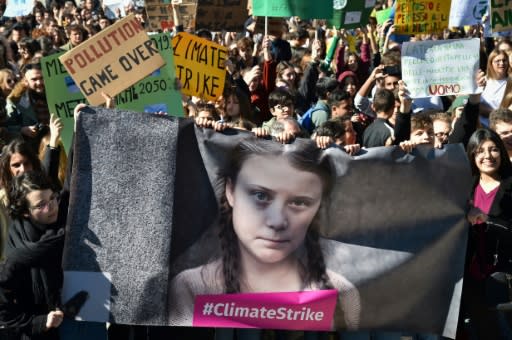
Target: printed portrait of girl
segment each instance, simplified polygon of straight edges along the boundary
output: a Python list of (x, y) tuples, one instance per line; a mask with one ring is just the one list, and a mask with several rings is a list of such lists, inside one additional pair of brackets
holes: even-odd
[(220, 255), (204, 265), (181, 272), (172, 279), (169, 291), (169, 324), (177, 326), (192, 326), (195, 295), (270, 292), (290, 292), (332, 289), (338, 290), (336, 325), (340, 322), (349, 329), (357, 329), (360, 318), (360, 296), (355, 286), (343, 276), (330, 270), (326, 266), (317, 231), (322, 206), (327, 205), (335, 177), (329, 161), (311, 141), (298, 139), (293, 143), (284, 145), (276, 142), (254, 138), (250, 138), (240, 142), (232, 152), (229, 165), (225, 174), (225, 193), (220, 202), (219, 234)]

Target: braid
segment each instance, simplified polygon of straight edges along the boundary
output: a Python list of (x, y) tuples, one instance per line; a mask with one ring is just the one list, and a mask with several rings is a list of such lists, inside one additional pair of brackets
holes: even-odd
[(239, 278), (240, 264), (239, 259), (240, 257), (237, 237), (233, 229), (232, 220), (232, 210), (227, 201), (225, 195), (221, 198), (220, 209), (220, 219), (219, 223), (221, 227), (219, 234), (222, 254), (222, 269), (224, 278), (225, 292), (228, 293), (235, 293), (240, 292), (240, 285)]
[(320, 289), (332, 289), (333, 286), (326, 272), (326, 267), (322, 250), (320, 246), (319, 240), (319, 236), (317, 232), (310, 229), (306, 234), (305, 245), (307, 253), (307, 258), (306, 279), (309, 284), (314, 283), (319, 283)]

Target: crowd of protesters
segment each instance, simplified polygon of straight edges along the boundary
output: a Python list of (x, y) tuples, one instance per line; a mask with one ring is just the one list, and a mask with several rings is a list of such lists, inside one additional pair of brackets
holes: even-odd
[[(470, 226), (458, 339), (506, 339), (512, 336), (508, 315), (488, 307), (488, 281), (496, 271), (512, 274), (512, 106), (512, 41), (506, 37), (484, 37), (483, 25), (447, 29), (437, 34), (424, 34), (407, 37), (411, 41), (480, 38), (480, 70), (474, 76), (480, 93), (457, 96), (410, 98), (406, 83), (401, 80), (401, 45), (391, 19), (379, 25), (373, 16), (368, 24), (352, 30), (329, 27), (321, 20), (283, 19), (280, 30), (266, 35), (258, 31), (255, 18), (249, 16), (240, 32), (216, 32), (179, 25), (179, 4), (172, 4), (175, 27), (169, 34), (186, 31), (226, 46), (230, 52), (226, 67), (227, 77), (223, 95), (215, 101), (207, 102), (199, 98), (181, 96), (185, 115), (196, 120), (197, 125), (218, 129), (234, 128), (252, 131), (257, 137), (272, 137), (282, 143), (292, 142), (296, 138), (313, 138), (319, 148), (338, 147), (355, 156), (363, 148), (397, 145), (408, 153), (421, 144), (442, 149), (446, 143), (461, 143), (466, 147), (474, 178), (468, 216)], [(68, 1), (36, 2), (31, 15), (13, 18), (2, 17), (0, 27), (0, 143), (3, 148), (0, 158), (0, 220), (5, 230), (4, 262), (0, 268), (0, 325), (5, 339), (56, 339), (64, 316), (59, 299), (55, 293), (62, 282), (60, 269), (67, 195), (63, 188), (67, 160), (60, 138), (62, 123), (48, 109), (40, 60), (44, 56), (72, 49), (125, 15), (133, 12), (143, 26), (148, 26), (145, 10), (130, 2), (112, 13), (95, 0), (79, 2)], [(376, 332), (342, 333), (342, 339), (400, 339), (405, 333)], [(111, 338), (136, 338), (158, 337), (162, 329), (120, 329)], [(91, 330), (96, 340), (106, 336), (100, 329)], [(378, 2), (376, 10), (391, 6), (393, 1)], [(416, 334), (417, 339), (437, 339), (436, 335)], [(70, 325), (62, 337), (74, 333)], [(252, 337), (242, 332), (237, 337)]]

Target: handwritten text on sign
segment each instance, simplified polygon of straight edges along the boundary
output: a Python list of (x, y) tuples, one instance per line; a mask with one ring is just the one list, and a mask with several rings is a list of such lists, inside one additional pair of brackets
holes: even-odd
[(428, 0), (424, 1), (410, 0), (398, 0), (396, 4), (395, 27), (397, 33), (410, 34), (433, 33), (439, 33), (448, 27), (449, 14), (451, 1), (447, 0)]
[(177, 76), (180, 80), (182, 85), (182, 91), (184, 94), (197, 96), (207, 100), (214, 100), (220, 96), (223, 91), (226, 73), (224, 64), (227, 57), (227, 48), (204, 39), (192, 35), (187, 33), (180, 33), (173, 38), (174, 58)]
[(505, 31), (512, 30), (512, 0), (490, 0), (491, 8), (491, 27), (493, 32)]
[(474, 77), (478, 69), (479, 61), (479, 49), (480, 43), (478, 39), (461, 39), (459, 40), (441, 40), (435, 41), (431, 40), (419, 42), (405, 42), (402, 48), (402, 77), (406, 84), (413, 98), (433, 96), (440, 96), (475, 93), (476, 89), (476, 83)]
[(133, 14), (119, 21), (73, 49), (59, 58), (91, 105), (98, 105), (104, 102), (101, 92), (114, 96), (165, 64), (158, 50), (149, 38)]

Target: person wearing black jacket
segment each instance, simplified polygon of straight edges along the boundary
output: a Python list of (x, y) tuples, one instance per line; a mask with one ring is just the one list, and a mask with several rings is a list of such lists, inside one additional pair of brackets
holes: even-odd
[(64, 231), (68, 201), (68, 194), (61, 195), (50, 179), (41, 172), (27, 172), (15, 178), (11, 195), (12, 200), (9, 207), (12, 219), (12, 223), (9, 229), (4, 260), (0, 266), (0, 328), (7, 332), (9, 339), (58, 339), (57, 327), (62, 323), (64, 314), (61, 310), (60, 291), (62, 284), (62, 275), (61, 262), (64, 239)]

